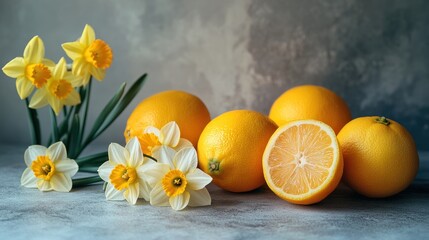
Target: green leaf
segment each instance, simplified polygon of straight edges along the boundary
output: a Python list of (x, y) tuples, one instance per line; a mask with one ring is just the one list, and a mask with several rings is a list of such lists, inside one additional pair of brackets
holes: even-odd
[(106, 151), (107, 152), (103, 152), (91, 155), (76, 159), (76, 163), (80, 166), (86, 164), (90, 164), (95, 163), (99, 164), (100, 162), (102, 163), (106, 161), (108, 161), (108, 152)]
[(84, 111), (82, 124), (80, 129), (79, 140), (79, 145), (82, 141), (82, 140), (85, 130), (87, 117), (88, 113), (90, 97), (91, 92), (92, 80), (92, 75), (87, 86), (86, 87), (85, 97), (84, 102), (81, 103), (84, 104)]
[(73, 184), (73, 188), (81, 187), (89, 185), (95, 183), (100, 182), (103, 180), (98, 176), (91, 176), (93, 177), (88, 177), (84, 178), (74, 179), (72, 180)]
[(60, 137), (59, 136), (59, 132), (57, 122), (57, 118), (53, 109), (51, 109), (51, 115), (50, 113), (51, 117), (52, 131), (52, 138), (53, 142), (55, 142), (59, 141)]
[(98, 170), (99, 166), (83, 166), (79, 168), (80, 173), (81, 172), (94, 173), (98, 173)]
[[(121, 98), (123, 94), (125, 89), (126, 83), (123, 83), (115, 94), (102, 110), (100, 114), (95, 121), (91, 130), (87, 137), (86, 141), (84, 142), (90, 142), (94, 135), (97, 132), (104, 122), (109, 114), (110, 114)], [(82, 146), (83, 149), (87, 146)]]
[(32, 142), (33, 145), (40, 145), (41, 143), (41, 138), (40, 123), (38, 117), (37, 110), (35, 109), (29, 108), (29, 102), (28, 98), (25, 99), (26, 103), (26, 106), (28, 115), (28, 119), (30, 131)]
[(74, 159), (77, 157), (79, 144), (79, 138), (80, 130), (79, 132), (80, 120), (79, 115), (74, 115), (74, 116), (70, 130), (69, 136), (68, 140), (69, 140), (68, 145), (69, 149), (68, 149), (70, 157), (70, 158)]
[(113, 122), (124, 110), (137, 94), (140, 90), (147, 76), (146, 72), (138, 79), (137, 79), (127, 92), (125, 95), (118, 104), (113, 111), (108, 117), (105, 122), (102, 126), (94, 135), (92, 140), (96, 138), (108, 128)]

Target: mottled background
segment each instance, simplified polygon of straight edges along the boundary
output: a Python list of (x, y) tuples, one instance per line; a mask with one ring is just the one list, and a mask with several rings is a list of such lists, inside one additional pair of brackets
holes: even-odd
[[(267, 113), (274, 99), (291, 86), (311, 83), (325, 86), (335, 91), (349, 103), (354, 117), (369, 115), (384, 115), (400, 122), (412, 132), (420, 149), (429, 149), (429, 1), (355, 0), (322, 1), (284, 0), (266, 1), (252, 0), (234, 1), (224, 0), (118, 1), (114, 0), (34, 1), (0, 1), (0, 66), (4, 65), (13, 58), (20, 55), (31, 36), (38, 35), (45, 41), (47, 57), (56, 61), (64, 54), (59, 44), (72, 41), (79, 37), (85, 24), (89, 22), (95, 29), (98, 37), (108, 42), (114, 50), (115, 57), (104, 83), (94, 83), (89, 122), (93, 121), (100, 110), (123, 81), (130, 83), (145, 71), (151, 76), (130, 107), (97, 142), (101, 144), (124, 141), (122, 135), (126, 120), (132, 108), (142, 99), (154, 93), (169, 89), (182, 89), (197, 95), (206, 103), (213, 117), (225, 111), (240, 108), (252, 109)], [(16, 94), (14, 80), (0, 74), (0, 142), (30, 144), (24, 104)], [(49, 130), (49, 119), (46, 108), (41, 113), (44, 128)]]

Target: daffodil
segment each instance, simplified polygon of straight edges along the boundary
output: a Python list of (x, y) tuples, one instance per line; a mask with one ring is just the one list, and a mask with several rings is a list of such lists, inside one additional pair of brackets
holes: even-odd
[(80, 38), (75, 42), (70, 42), (62, 44), (62, 46), (67, 55), (73, 60), (72, 71), (74, 75), (82, 77), (80, 85), (86, 85), (89, 81), (91, 75), (95, 77), (99, 81), (103, 80), (105, 76), (105, 70), (110, 67), (113, 58), (113, 54), (111, 48), (107, 43), (100, 39), (96, 39), (95, 33), (92, 27), (87, 24), (84, 29)]
[(145, 180), (145, 169), (155, 163), (153, 160), (144, 158), (137, 138), (133, 138), (126, 144), (125, 148), (115, 143), (110, 144), (108, 151), (109, 159), (99, 167), (98, 172), (100, 176), (107, 184), (105, 194), (107, 200), (122, 200), (126, 199), (130, 204), (135, 204), (138, 198), (143, 198), (147, 201), (149, 201), (150, 187)]
[(47, 81), (51, 77), (51, 73), (50, 68), (55, 65), (52, 61), (44, 58), (45, 50), (43, 42), (41, 38), (35, 35), (28, 43), (24, 50), (23, 57), (17, 57), (12, 60), (5, 65), (2, 69), (4, 73), (8, 76), (12, 78), (16, 78), (16, 88), (19, 96), (22, 100), (27, 97), (31, 94), (35, 87), (37, 88), (41, 88), (46, 85)]
[(186, 139), (180, 138), (181, 134), (180, 129), (176, 122), (172, 121), (164, 125), (161, 129), (151, 126), (147, 127), (144, 131), (143, 134), (138, 137), (144, 153), (151, 156), (163, 146), (163, 145), (168, 146), (178, 151), (183, 148), (188, 147), (193, 147), (192, 143)]
[(184, 148), (177, 152), (173, 149), (167, 146), (162, 146), (159, 152), (158, 150), (154, 157), (158, 160), (158, 164), (149, 165), (145, 172), (148, 182), (153, 188), (150, 194), (150, 204), (157, 206), (166, 206), (170, 205), (174, 210), (181, 210), (188, 206), (205, 206), (211, 204), (211, 197), (205, 186), (211, 182), (212, 178), (201, 170), (197, 168), (197, 154), (193, 147)]
[(69, 192), (72, 187), (72, 182), (71, 178), (75, 175), (78, 170), (78, 166), (75, 161), (67, 158), (66, 148), (62, 142), (56, 142), (48, 148), (38, 145), (33, 145), (27, 148), (24, 155), (24, 159), (27, 166), (22, 175), (21, 180), (21, 185), (28, 188), (37, 188), (41, 191), (49, 191), (53, 190), (63, 192)]
[(53, 70), (52, 76), (45, 85), (45, 86), (37, 90), (31, 99), (29, 107), (34, 108), (40, 108), (49, 104), (57, 115), (58, 115), (64, 105), (76, 105), (81, 102), (79, 93), (75, 89), (77, 82), (75, 77), (71, 73), (67, 71), (66, 63), (64, 58), (61, 58), (58, 63)]

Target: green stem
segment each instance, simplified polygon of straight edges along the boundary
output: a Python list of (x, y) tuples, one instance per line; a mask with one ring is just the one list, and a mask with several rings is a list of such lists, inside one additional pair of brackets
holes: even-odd
[(86, 186), (94, 183), (100, 182), (103, 180), (98, 176), (91, 176), (93, 177), (88, 177), (84, 178), (74, 179), (72, 180), (73, 184), (73, 188)]
[(51, 116), (52, 132), (53, 142), (55, 142), (59, 141), (59, 133), (58, 129), (57, 120), (55, 113), (53, 109), (51, 109)]
[(143, 154), (145, 158), (146, 157), (149, 158), (155, 161), (156, 162), (158, 162), (157, 159), (156, 159), (153, 157), (149, 155)]
[[(91, 75), (85, 94), (85, 100), (84, 98), (85, 104), (84, 109), (85, 107), (83, 118), (80, 135), (79, 143), (80, 148), (83, 149), (81, 145), (80, 145), (82, 141), (84, 135), (86, 123), (88, 112), (90, 99), (90, 95), (92, 82), (92, 75)], [(80, 152), (77, 153), (80, 154)]]
[(28, 98), (25, 99), (28, 116), (28, 120), (30, 129), (30, 133), (33, 145), (37, 145), (41, 144), (41, 136), (40, 125), (37, 113), (37, 110), (29, 108), (29, 102)]

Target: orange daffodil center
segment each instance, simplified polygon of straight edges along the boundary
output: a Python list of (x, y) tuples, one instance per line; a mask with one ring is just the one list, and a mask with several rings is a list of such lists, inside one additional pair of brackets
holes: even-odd
[(114, 187), (118, 190), (122, 190), (126, 188), (131, 184), (132, 184), (136, 181), (137, 177), (137, 173), (135, 168), (131, 167), (127, 167), (121, 164), (118, 164), (112, 171), (110, 175), (110, 180)]
[(165, 192), (168, 197), (176, 196), (182, 194), (186, 189), (187, 183), (186, 176), (179, 170), (171, 170), (163, 177), (162, 182), (162, 186)]
[(48, 156), (38, 156), (36, 160), (32, 162), (31, 168), (34, 173), (35, 177), (49, 181), (55, 172), (55, 166)]
[(109, 68), (112, 62), (113, 56), (112, 51), (108, 44), (104, 42), (104, 41), (100, 39), (96, 39), (88, 46), (84, 52), (84, 56), (87, 62), (91, 63), (93, 66), (98, 68), (105, 69)]
[(50, 84), (49, 89), (52, 95), (56, 97), (57, 99), (62, 100), (66, 98), (72, 92), (73, 88), (70, 82), (66, 80), (62, 79), (58, 79), (60, 80), (53, 80)]
[(143, 152), (148, 155), (152, 155), (152, 151), (156, 146), (160, 146), (161, 144), (158, 137), (153, 133), (143, 133), (139, 139), (139, 140), (141, 144)]
[(26, 71), (25, 71), (27, 79), (29, 79), (36, 88), (40, 88), (44, 86), (51, 77), (51, 72), (45, 64), (40, 63), (38, 64), (30, 64), (26, 66)]

